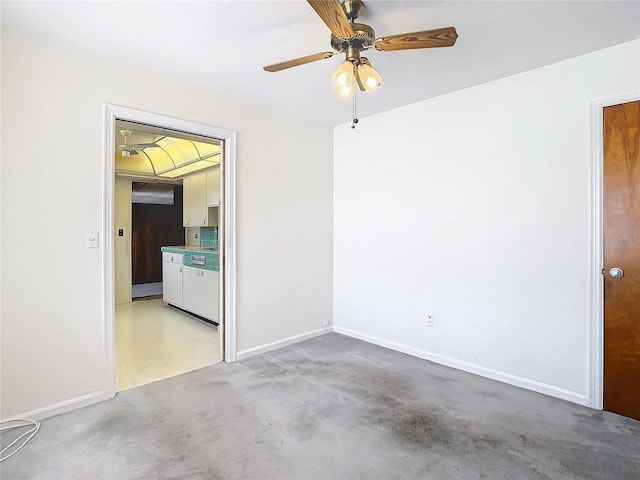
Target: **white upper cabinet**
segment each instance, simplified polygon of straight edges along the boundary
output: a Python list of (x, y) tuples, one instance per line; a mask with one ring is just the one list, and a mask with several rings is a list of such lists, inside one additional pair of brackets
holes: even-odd
[(220, 202), (220, 171), (218, 167), (216, 169), (208, 171), (206, 174), (207, 203), (208, 206), (211, 207), (219, 206)]
[(208, 177), (209, 173), (203, 172), (183, 178), (183, 227), (191, 227), (218, 226), (217, 213), (208, 207), (208, 200), (209, 196), (208, 185)]

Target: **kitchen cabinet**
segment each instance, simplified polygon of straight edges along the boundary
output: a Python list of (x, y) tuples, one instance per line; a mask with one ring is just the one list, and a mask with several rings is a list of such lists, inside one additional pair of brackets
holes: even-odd
[(220, 202), (220, 172), (219, 168), (212, 169), (214, 170), (207, 171), (206, 176), (207, 202), (208, 207), (215, 207), (219, 206)]
[(183, 307), (183, 255), (173, 253), (163, 252), (163, 267), (162, 271), (163, 285), (163, 301), (172, 305), (179, 307)]
[(219, 296), (219, 272), (211, 270), (188, 266), (184, 266), (183, 283), (183, 309), (201, 316), (215, 322), (219, 322), (218, 316)]
[(207, 187), (207, 172), (202, 172), (183, 178), (183, 227), (191, 227), (218, 226), (217, 215), (217, 210), (208, 208)]

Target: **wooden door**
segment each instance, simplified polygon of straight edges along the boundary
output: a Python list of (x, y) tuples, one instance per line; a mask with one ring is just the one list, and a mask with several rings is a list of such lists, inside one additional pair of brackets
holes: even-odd
[(162, 282), (162, 259), (161, 246), (176, 246), (184, 244), (184, 229), (182, 225), (182, 189), (179, 185), (174, 188), (174, 205), (144, 204), (133, 204), (132, 209), (132, 281), (134, 285), (147, 283)]
[[(604, 409), (640, 420), (640, 101), (636, 101), (604, 108), (604, 300)], [(616, 267), (622, 269), (624, 275), (619, 278), (611, 277), (610, 270)]]

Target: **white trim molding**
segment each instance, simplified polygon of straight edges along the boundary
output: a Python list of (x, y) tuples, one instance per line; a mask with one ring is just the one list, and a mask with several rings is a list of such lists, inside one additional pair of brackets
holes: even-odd
[(2, 422), (6, 421), (26, 418), (38, 421), (47, 418), (65, 413), (97, 403), (107, 400), (113, 397), (113, 395), (108, 394), (101, 390), (88, 394), (76, 397), (54, 404), (26, 412), (1, 420)]
[(322, 328), (269, 343), (241, 351), (237, 353), (237, 360), (241, 360), (279, 349), (291, 345), (319, 336), (333, 332), (333, 326), (328, 326)]
[(221, 265), (221, 273), (224, 279), (221, 303), (225, 321), (223, 325), (224, 345), (224, 361), (233, 363), (236, 359), (236, 241), (235, 237), (236, 227), (236, 201), (235, 197), (236, 187), (236, 133), (227, 130), (228, 134), (224, 143), (225, 152), (221, 168), (221, 174), (224, 181), (222, 187), (222, 201), (224, 212), (221, 221), (223, 232), (223, 238), (220, 246), (223, 254)]
[(108, 399), (116, 395), (115, 383), (116, 379), (115, 357), (114, 350), (114, 314), (115, 308), (114, 275), (114, 227), (115, 169), (115, 111), (106, 104), (104, 110), (103, 160), (102, 225), (102, 237), (99, 244), (102, 245), (102, 265), (103, 279), (102, 290), (103, 294), (102, 317), (104, 343), (103, 356), (104, 374), (103, 392)]
[(222, 221), (223, 235), (221, 246), (221, 274), (224, 278), (220, 305), (223, 310), (222, 335), (225, 341), (224, 348), (224, 360), (228, 362), (235, 361), (236, 353), (235, 335), (236, 329), (236, 291), (235, 273), (236, 269), (235, 212), (236, 195), (235, 184), (236, 152), (236, 132), (208, 125), (111, 104), (104, 104), (103, 211), (102, 225), (103, 265), (103, 328), (105, 343), (103, 356), (104, 368), (104, 397), (109, 398), (115, 395), (114, 326), (114, 254), (113, 249), (114, 227), (114, 213), (113, 208), (114, 194), (115, 124), (116, 120), (131, 121), (214, 138), (224, 142), (224, 155), (221, 166), (221, 173), (224, 179), (221, 191), (224, 213)]
[(407, 354), (422, 359), (494, 380), (568, 401), (587, 407), (587, 395), (567, 390), (551, 385), (471, 363), (444, 356), (406, 345), (372, 336), (348, 329), (334, 326), (334, 332)]
[(590, 100), (591, 112), (590, 118), (591, 126), (591, 160), (590, 164), (591, 186), (591, 288), (589, 330), (587, 351), (589, 356), (587, 377), (588, 393), (587, 406), (599, 410), (603, 410), (604, 352), (604, 288), (602, 271), (604, 267), (604, 215), (603, 210), (604, 202), (603, 179), (604, 153), (603, 146), (603, 111), (605, 107), (633, 101), (640, 100), (640, 90), (617, 95), (598, 98)]

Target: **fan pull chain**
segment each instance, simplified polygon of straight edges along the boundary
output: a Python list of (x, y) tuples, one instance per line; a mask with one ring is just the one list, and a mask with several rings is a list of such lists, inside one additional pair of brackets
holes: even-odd
[[(359, 121), (357, 117), (357, 103), (356, 99), (357, 91), (358, 90), (357, 85), (354, 85), (353, 98), (353, 116), (351, 128), (355, 129), (356, 125)], [(354, 80), (357, 73), (355, 63), (354, 65)]]

